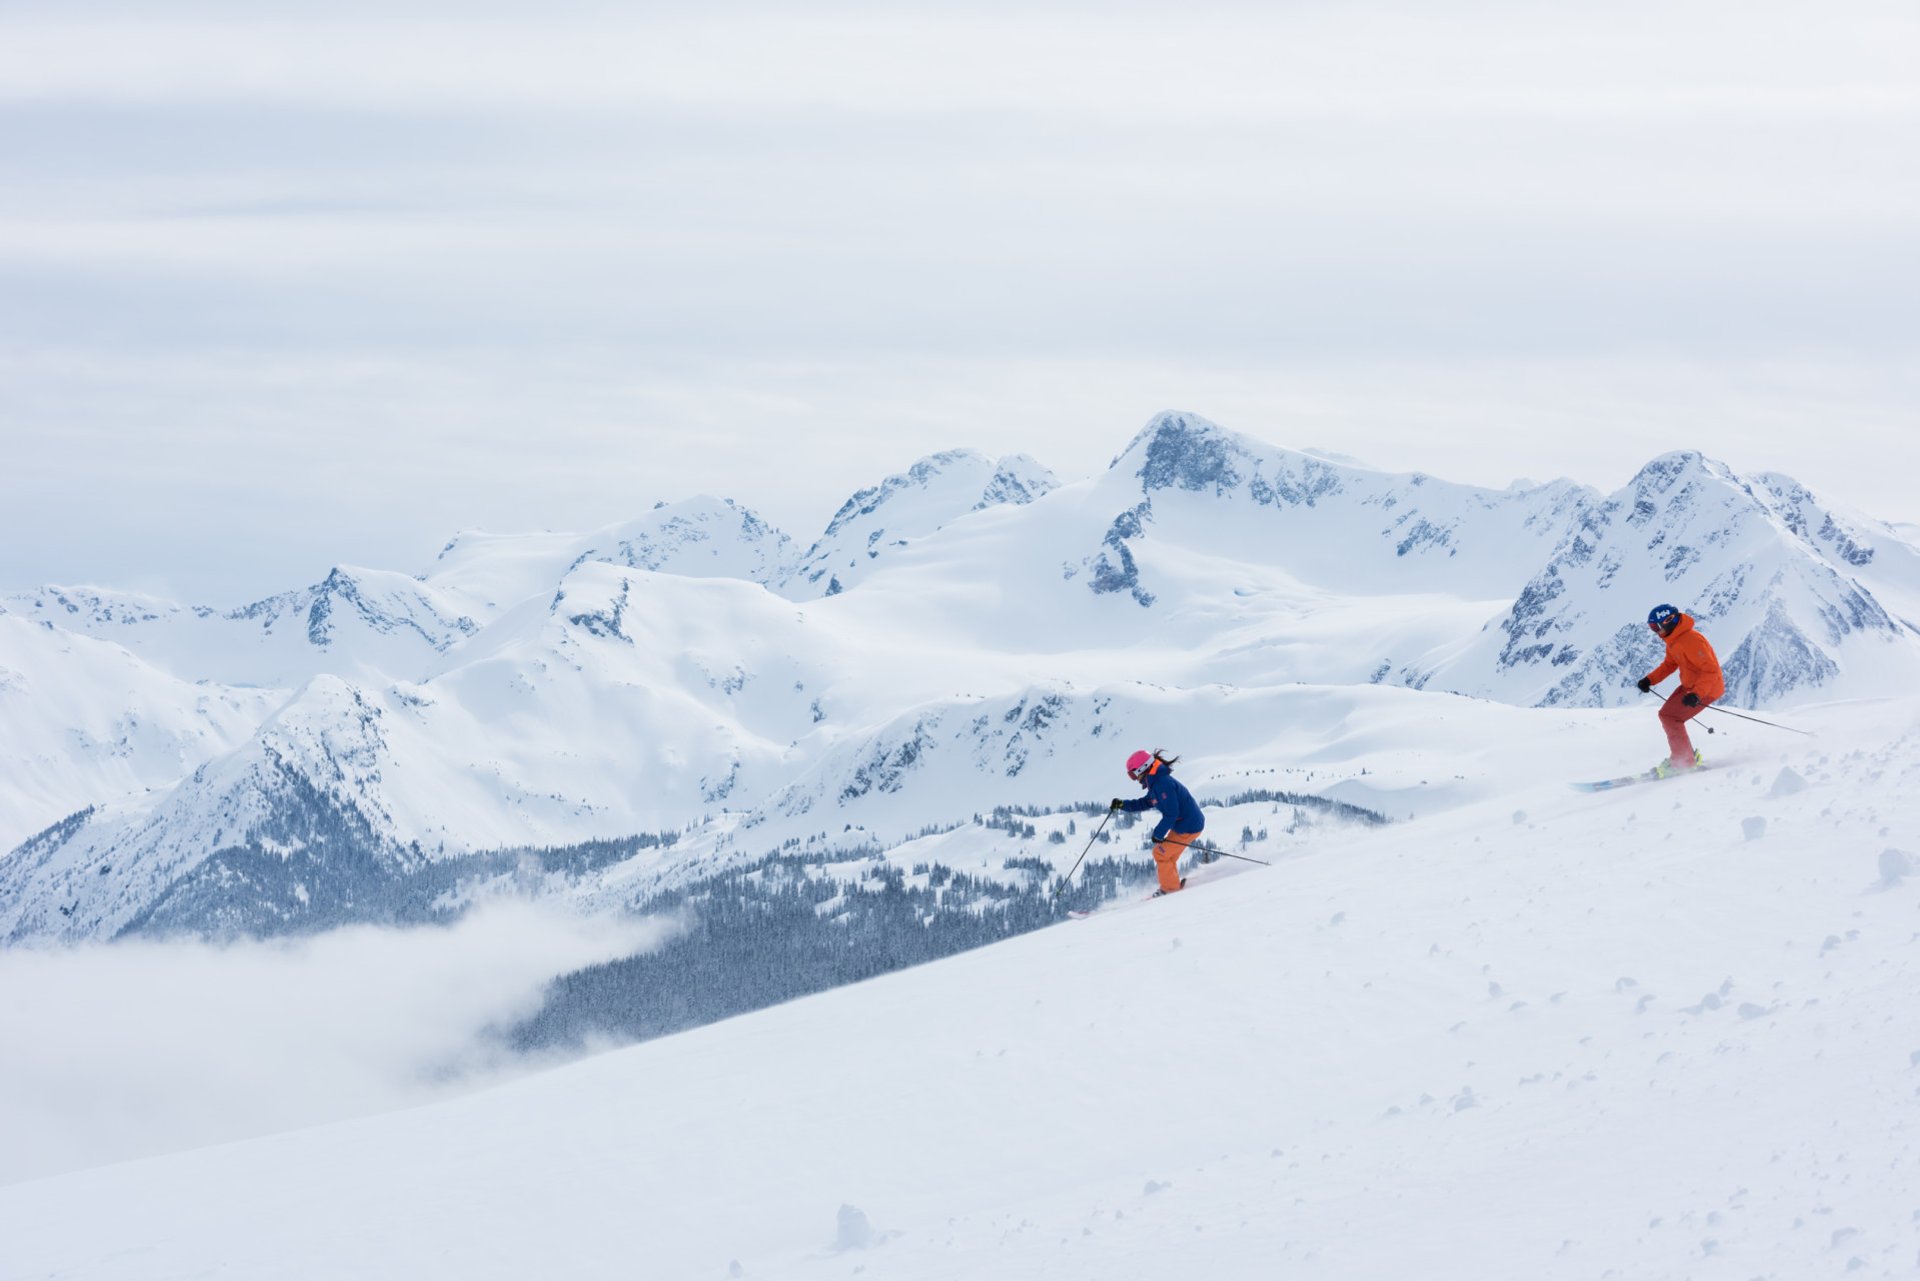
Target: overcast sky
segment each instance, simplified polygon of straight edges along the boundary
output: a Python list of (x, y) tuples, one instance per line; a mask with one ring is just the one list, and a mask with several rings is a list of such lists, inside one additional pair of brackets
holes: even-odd
[(226, 605), (319, 579), (334, 562), (419, 570), (456, 529), (589, 528), (695, 492), (733, 495), (806, 541), (850, 491), (941, 447), (1031, 453), (1069, 479), (1100, 469), (1155, 410), (1184, 408), (1271, 441), (1484, 484), (1565, 474), (1609, 490), (1663, 449), (1697, 447), (1744, 470), (1782, 470), (1873, 516), (1920, 521), (1920, 8), (1900, 3), (1270, 4), (1201, 7), (986, 3), (905, 6), (316, 3), (121, 5), (9, 0), (0, 29), (0, 589), (91, 580)]

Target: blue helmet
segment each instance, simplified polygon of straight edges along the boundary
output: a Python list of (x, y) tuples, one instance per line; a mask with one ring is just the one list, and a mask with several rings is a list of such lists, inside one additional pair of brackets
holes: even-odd
[(1680, 611), (1673, 604), (1661, 604), (1654, 607), (1649, 613), (1647, 619), (1648, 626), (1664, 631), (1680, 618)]

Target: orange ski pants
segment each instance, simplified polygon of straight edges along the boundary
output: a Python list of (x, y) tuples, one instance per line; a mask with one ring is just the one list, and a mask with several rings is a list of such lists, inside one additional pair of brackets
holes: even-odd
[(1154, 845), (1153, 849), (1160, 890), (1165, 893), (1177, 892), (1181, 887), (1181, 879), (1177, 871), (1178, 860), (1186, 852), (1189, 845), (1200, 837), (1200, 832), (1188, 833), (1169, 833), (1167, 837)]
[(1677, 768), (1690, 769), (1694, 764), (1694, 751), (1685, 724), (1706, 709), (1713, 701), (1704, 699), (1695, 706), (1687, 707), (1682, 700), (1688, 691), (1683, 686), (1667, 698), (1659, 713), (1659, 718), (1669, 743), (1671, 763)]

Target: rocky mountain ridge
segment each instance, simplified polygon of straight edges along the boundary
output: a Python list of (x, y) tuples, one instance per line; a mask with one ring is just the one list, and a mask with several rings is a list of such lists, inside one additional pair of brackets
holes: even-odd
[[(12, 749), (60, 784), (12, 799), (14, 840), (48, 829), (0, 859), (0, 936), (18, 942), (168, 929), (254, 931), (377, 917), (383, 886), (426, 865), (513, 846), (556, 847), (672, 831), (676, 843), (555, 890), (608, 903), (784, 849), (864, 849), (1007, 804), (1067, 803), (1106, 772), (1090, 764), (1142, 744), (1189, 744), (1202, 779), (1225, 780), (1339, 748), (1318, 785), (1360, 805), (1418, 805), (1387, 744), (1351, 732), (1356, 709), (1408, 726), (1407, 705), (1443, 719), (1460, 694), (1521, 708), (1620, 707), (1658, 650), (1639, 620), (1660, 599), (1693, 611), (1724, 657), (1732, 702), (1749, 706), (1840, 694), (1920, 673), (1920, 551), (1895, 531), (1837, 513), (1785, 476), (1743, 477), (1695, 453), (1664, 455), (1610, 496), (1567, 481), (1494, 490), (1377, 471), (1273, 446), (1185, 413), (1151, 420), (1099, 476), (1063, 486), (1031, 459), (942, 453), (851, 497), (802, 556), (788, 537), (729, 500), (697, 498), (588, 535), (457, 535), (423, 575), (337, 568), (313, 588), (222, 612), (96, 589), (47, 588), (5, 600), (0, 699), (36, 736)], [(218, 723), (136, 778), (102, 768), (100, 735), (59, 738), (53, 727), (82, 715), (21, 674), (76, 646), (112, 660), (68, 669), (66, 703), (107, 708), (140, 688), (160, 723)], [(1402, 686), (1382, 703), (1339, 691)]]

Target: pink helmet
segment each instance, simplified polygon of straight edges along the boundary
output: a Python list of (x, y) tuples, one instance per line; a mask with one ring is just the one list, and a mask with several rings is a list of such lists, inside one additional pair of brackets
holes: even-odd
[(1128, 776), (1136, 781), (1140, 780), (1151, 764), (1153, 759), (1152, 755), (1146, 751), (1140, 750), (1133, 753), (1126, 762), (1126, 768)]

